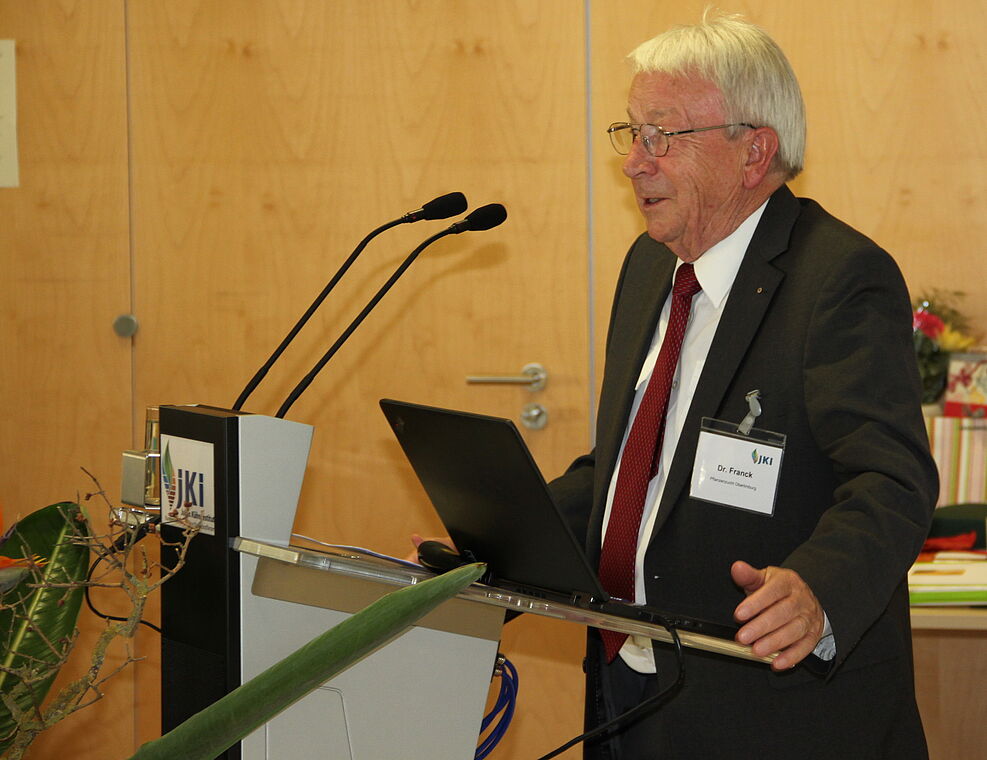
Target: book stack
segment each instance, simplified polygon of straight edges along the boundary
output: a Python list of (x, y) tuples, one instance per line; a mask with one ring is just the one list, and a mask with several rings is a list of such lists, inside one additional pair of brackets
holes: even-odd
[(910, 604), (914, 606), (954, 606), (987, 605), (987, 552), (982, 551), (944, 551), (922, 556), (912, 567), (908, 574)]

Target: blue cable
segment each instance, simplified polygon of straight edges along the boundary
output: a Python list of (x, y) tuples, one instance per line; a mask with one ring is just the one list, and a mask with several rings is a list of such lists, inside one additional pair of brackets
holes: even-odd
[(516, 704), (518, 685), (517, 671), (511, 663), (505, 660), (501, 676), (502, 681), (500, 694), (496, 705), (484, 721), (484, 728), (489, 725), (497, 714), (503, 709), (503, 714), (495, 727), (479, 746), (475, 756), (476, 760), (484, 758), (494, 749), (506, 733), (513, 716)]
[(518, 689), (518, 674), (514, 665), (504, 657), (501, 672), (501, 685), (497, 700), (493, 708), (482, 721), (480, 735), (484, 733), (499, 713), (503, 712), (497, 723), (486, 737), (480, 742), (475, 754), (475, 760), (483, 760), (499, 743), (506, 733), (511, 722), (515, 711)]

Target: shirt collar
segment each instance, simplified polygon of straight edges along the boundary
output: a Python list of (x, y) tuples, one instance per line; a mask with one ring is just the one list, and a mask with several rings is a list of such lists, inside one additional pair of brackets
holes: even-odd
[[(729, 292), (760, 219), (767, 205), (767, 200), (743, 221), (734, 232), (704, 252), (694, 263), (694, 270), (702, 291), (718, 310)], [(676, 268), (682, 264), (681, 260), (677, 262)]]

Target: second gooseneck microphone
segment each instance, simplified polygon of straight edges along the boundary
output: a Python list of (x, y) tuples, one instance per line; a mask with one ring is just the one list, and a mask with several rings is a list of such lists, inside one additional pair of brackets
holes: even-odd
[(423, 250), (437, 240), (448, 235), (461, 233), (467, 231), (478, 231), (490, 229), (504, 222), (507, 216), (505, 207), (499, 204), (490, 204), (475, 210), (462, 220), (431, 236), (413, 250), (378, 291), (372, 299), (327, 351), (320, 360), (287, 397), (275, 416), (282, 419), (293, 403), (311, 383), (324, 366), (413, 262)]
[(384, 231), (398, 225), (420, 221), (444, 219), (462, 213), (468, 206), (465, 196), (460, 192), (453, 192), (438, 197), (419, 208), (376, 228), (365, 237), (343, 263), (322, 291), (285, 337), (279, 346), (243, 389), (232, 408), (235, 412), (241, 410), (247, 399), (303, 327), (371, 240)]

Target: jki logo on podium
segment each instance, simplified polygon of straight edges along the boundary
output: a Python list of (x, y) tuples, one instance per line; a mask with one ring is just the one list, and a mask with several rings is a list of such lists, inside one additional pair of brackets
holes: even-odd
[(162, 451), (161, 460), (161, 483), (163, 520), (166, 524), (197, 527), (200, 533), (215, 536), (215, 518), (213, 464), (213, 444), (164, 434), (161, 440)]

